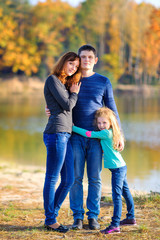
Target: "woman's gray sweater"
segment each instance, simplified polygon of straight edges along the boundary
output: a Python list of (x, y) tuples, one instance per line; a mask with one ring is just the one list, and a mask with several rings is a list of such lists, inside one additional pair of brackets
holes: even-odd
[(44, 133), (49, 133), (66, 132), (71, 133), (72, 129), (72, 110), (76, 103), (78, 97), (77, 93), (69, 93), (64, 84), (54, 75), (50, 75), (46, 80), (44, 88), (44, 94), (47, 106), (50, 111), (51, 115), (48, 120), (48, 122), (44, 131)]

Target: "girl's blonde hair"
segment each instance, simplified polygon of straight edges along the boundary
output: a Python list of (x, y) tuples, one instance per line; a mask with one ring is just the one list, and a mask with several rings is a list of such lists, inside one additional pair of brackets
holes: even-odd
[(102, 117), (107, 118), (110, 122), (111, 127), (113, 132), (113, 147), (114, 149), (118, 149), (118, 147), (120, 139), (123, 139), (124, 141), (124, 137), (120, 129), (115, 113), (110, 109), (106, 107), (104, 107), (100, 108), (100, 109), (96, 111), (95, 118), (95, 122), (97, 125), (97, 118)]

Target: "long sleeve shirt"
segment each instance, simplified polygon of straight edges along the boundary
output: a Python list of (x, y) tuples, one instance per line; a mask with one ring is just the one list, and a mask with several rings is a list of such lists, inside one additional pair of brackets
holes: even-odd
[(113, 94), (112, 86), (110, 81), (108, 78), (97, 73), (95, 73), (91, 76), (82, 78), (81, 82), (82, 82), (76, 105), (73, 109), (73, 119), (74, 125), (75, 125), (82, 128), (90, 130), (94, 130), (94, 125), (93, 125), (95, 113), (98, 109), (105, 105), (107, 107), (114, 111), (116, 115), (117, 119), (120, 125), (120, 122), (118, 114), (118, 113), (114, 99)]
[(46, 102), (47, 105), (50, 111), (51, 115), (48, 120), (44, 133), (48, 133), (65, 132), (71, 133), (72, 129), (72, 110), (76, 103), (78, 97), (77, 93), (69, 93), (64, 84), (54, 75), (50, 75), (47, 79), (45, 83), (44, 90), (44, 94)]
[(126, 165), (126, 164), (120, 153), (121, 152), (119, 152), (113, 148), (113, 134), (112, 129), (107, 130), (107, 129), (100, 131), (88, 131), (84, 129), (74, 126), (73, 125), (72, 130), (75, 132), (85, 137), (92, 138), (96, 138), (100, 139), (100, 141), (104, 155), (104, 167), (106, 168), (113, 169), (122, 167)]

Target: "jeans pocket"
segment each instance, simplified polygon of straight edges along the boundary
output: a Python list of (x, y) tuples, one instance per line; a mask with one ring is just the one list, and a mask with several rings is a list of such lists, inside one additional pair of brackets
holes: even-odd
[(43, 140), (45, 145), (47, 146), (49, 135), (45, 133), (43, 135)]
[(58, 136), (56, 137), (66, 138), (66, 139), (70, 138), (71, 134), (67, 132), (59, 132), (55, 134)]

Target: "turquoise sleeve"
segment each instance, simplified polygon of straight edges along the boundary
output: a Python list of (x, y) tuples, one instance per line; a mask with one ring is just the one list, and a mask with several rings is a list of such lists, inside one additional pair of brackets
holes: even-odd
[(87, 137), (86, 133), (87, 131), (87, 130), (74, 126), (72, 127), (72, 131), (85, 137)]
[[(109, 137), (109, 132), (108, 130), (96, 131), (88, 131), (84, 129), (74, 126), (72, 128), (73, 132), (75, 132), (85, 137), (91, 138), (106, 139)], [(88, 134), (89, 133), (91, 134)]]

